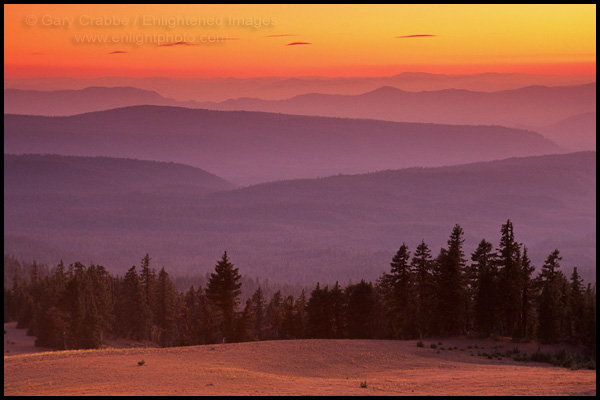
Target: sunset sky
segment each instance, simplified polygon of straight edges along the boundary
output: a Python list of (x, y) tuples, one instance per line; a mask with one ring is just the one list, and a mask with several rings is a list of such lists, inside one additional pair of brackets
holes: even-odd
[(565, 74), (596, 74), (596, 5), (198, 5), (4, 5), (4, 78), (59, 76), (84, 77), (114, 76), (223, 77), (291, 76), (379, 76), (411, 71), (438, 73), (519, 72)]

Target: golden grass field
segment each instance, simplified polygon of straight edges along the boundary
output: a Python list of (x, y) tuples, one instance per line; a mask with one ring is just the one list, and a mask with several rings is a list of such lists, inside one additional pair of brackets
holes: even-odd
[[(490, 360), (470, 354), (469, 345), (483, 346), (487, 349), (500, 345), (506, 350), (516, 347), (515, 343), (453, 338), (435, 339), (445, 347), (458, 346), (457, 350), (438, 352), (428, 346), (435, 340), (424, 340), (426, 347), (416, 347), (416, 341), (334, 340), (300, 340), (223, 344), (162, 349), (156, 348), (143, 348), (27, 353), (25, 346), (17, 350), (17, 335), (23, 337), (24, 331), (5, 325), (4, 395), (497, 395), (596, 395), (596, 371), (582, 370), (575, 371), (547, 364), (515, 362), (508, 358)], [(517, 345), (524, 351), (533, 352), (538, 346), (534, 343)], [(362, 381), (367, 381), (367, 388), (361, 388)], [(143, 358), (145, 365), (137, 365)]]

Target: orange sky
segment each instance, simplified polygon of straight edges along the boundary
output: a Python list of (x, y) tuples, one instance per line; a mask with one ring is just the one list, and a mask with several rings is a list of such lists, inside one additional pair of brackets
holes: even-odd
[(567, 74), (596, 74), (596, 5), (588, 5), (243, 5), (4, 5), (4, 77), (70, 76), (75, 77), (124, 76), (216, 77), (291, 76), (384, 76), (409, 71), (440, 73), (515, 72)]

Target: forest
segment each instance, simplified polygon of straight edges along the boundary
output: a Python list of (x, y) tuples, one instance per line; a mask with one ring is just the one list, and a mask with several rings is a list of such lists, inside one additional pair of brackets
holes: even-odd
[(149, 253), (141, 259), (140, 267), (133, 266), (122, 276), (112, 276), (103, 265), (75, 263), (66, 266), (62, 261), (52, 269), (35, 263), (25, 268), (16, 266), (13, 258), (12, 282), (4, 281), (4, 322), (17, 321), (19, 328), (28, 328), (28, 334), (36, 337), (36, 345), (57, 349), (100, 349), (106, 336), (151, 342), (164, 347), (265, 340), (318, 338), (347, 339), (412, 339), (456, 335), (476, 337), (511, 337), (514, 342), (536, 340), (542, 343), (566, 342), (579, 346), (596, 361), (596, 284), (584, 283), (575, 266), (568, 277), (560, 266), (561, 257), (558, 248), (550, 253), (536, 275), (525, 245), (515, 241), (512, 222), (508, 220), (501, 228), (498, 247), (483, 239), (468, 259), (463, 249), (464, 233), (461, 225), (455, 224), (445, 247), (435, 257), (423, 239), (412, 252), (404, 242), (390, 261), (390, 269), (373, 282), (362, 280), (358, 283), (317, 285), (308, 293), (304, 290), (296, 297), (277, 291), (269, 299), (260, 286), (243, 302), (241, 298), (243, 278), (225, 251), (203, 286), (191, 287), (181, 292), (177, 290), (172, 278), (163, 267), (157, 272), (152, 266)]

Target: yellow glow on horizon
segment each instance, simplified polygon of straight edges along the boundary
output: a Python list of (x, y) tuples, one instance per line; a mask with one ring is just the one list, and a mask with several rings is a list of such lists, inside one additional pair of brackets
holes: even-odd
[[(596, 50), (596, 5), (144, 5), (4, 5), (4, 31), (5, 77), (34, 76), (156, 76), (292, 76), (315, 75), (336, 76), (387, 75), (411, 70), (445, 73), (496, 72), (519, 72), (595, 74)], [(292, 41), (312, 44), (287, 46)], [(405, 38), (397, 36), (433, 35)]]

